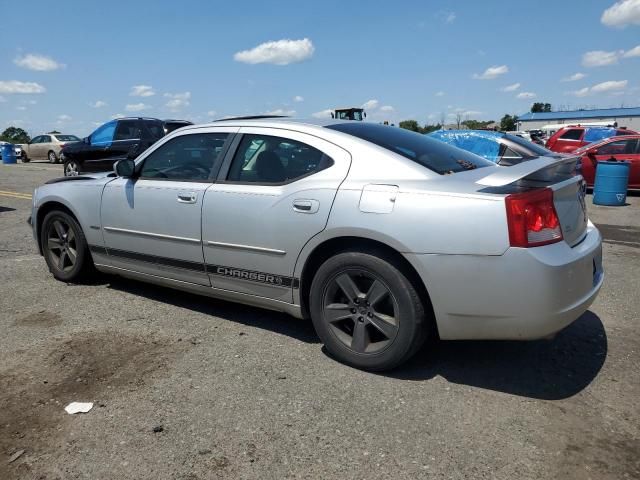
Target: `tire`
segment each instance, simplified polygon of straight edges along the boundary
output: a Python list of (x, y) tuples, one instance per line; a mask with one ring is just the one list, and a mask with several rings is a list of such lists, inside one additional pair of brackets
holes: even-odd
[(394, 263), (383, 257), (361, 252), (345, 252), (337, 255), (324, 262), (316, 272), (310, 289), (310, 312), (315, 329), (330, 354), (343, 363), (368, 371), (381, 371), (393, 369), (406, 361), (417, 352), (426, 339), (429, 322), (422, 302), (412, 283)]
[(26, 163), (30, 162), (30, 160), (24, 152), (22, 152), (21, 157), (21, 161), (22, 163)]
[(49, 163), (50, 163), (54, 164), (59, 162), (58, 158), (54, 151), (49, 151), (47, 156)]
[(40, 242), (45, 260), (50, 271), (56, 279), (67, 282), (75, 282), (84, 278), (94, 271), (93, 263), (83, 231), (77, 221), (68, 213), (58, 210), (48, 212), (43, 221), (40, 234)]
[(64, 176), (76, 176), (80, 174), (81, 172), (79, 164), (74, 160), (66, 160), (64, 163)]

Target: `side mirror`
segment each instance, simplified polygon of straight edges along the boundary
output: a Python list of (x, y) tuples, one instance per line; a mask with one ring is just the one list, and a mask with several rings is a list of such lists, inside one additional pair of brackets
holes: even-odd
[(89, 136), (82, 138), (83, 143), (89, 144), (91, 143), (90, 140), (90, 136)]
[(123, 159), (118, 161), (114, 165), (114, 171), (117, 176), (127, 178), (132, 178), (135, 172), (135, 162), (131, 159)]

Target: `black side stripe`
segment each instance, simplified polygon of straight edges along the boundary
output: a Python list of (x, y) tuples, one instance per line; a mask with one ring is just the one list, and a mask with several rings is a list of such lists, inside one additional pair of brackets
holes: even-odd
[(112, 256), (137, 261), (177, 268), (214, 275), (233, 278), (246, 281), (290, 288), (299, 289), (300, 283), (298, 278), (276, 275), (268, 273), (241, 269), (226, 266), (209, 264), (205, 266), (203, 263), (187, 261), (171, 258), (133, 252), (93, 245), (89, 245), (90, 251), (93, 253)]

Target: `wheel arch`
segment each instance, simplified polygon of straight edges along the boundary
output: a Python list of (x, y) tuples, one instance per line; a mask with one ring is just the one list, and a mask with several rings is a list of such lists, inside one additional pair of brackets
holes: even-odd
[(306, 257), (300, 273), (300, 301), (301, 311), (304, 318), (310, 318), (309, 305), (309, 299), (311, 284), (315, 273), (322, 263), (332, 256), (343, 252), (354, 251), (373, 254), (387, 260), (402, 272), (412, 284), (418, 293), (428, 316), (432, 319), (432, 325), (437, 335), (437, 325), (435, 314), (427, 287), (413, 265), (397, 249), (382, 241), (355, 235), (345, 235), (326, 239), (314, 247)]

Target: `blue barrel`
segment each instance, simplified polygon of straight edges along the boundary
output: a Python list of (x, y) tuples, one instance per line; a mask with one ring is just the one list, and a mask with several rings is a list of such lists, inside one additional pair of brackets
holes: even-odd
[(628, 182), (630, 171), (630, 162), (622, 161), (609, 160), (605, 161), (599, 161), (597, 165), (593, 193), (593, 203), (598, 205), (617, 206), (622, 206), (626, 204), (626, 198)]
[(2, 160), (4, 164), (14, 164), (17, 162), (15, 154), (14, 145), (9, 143), (6, 143), (1, 146), (2, 150)]

